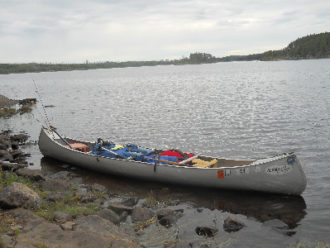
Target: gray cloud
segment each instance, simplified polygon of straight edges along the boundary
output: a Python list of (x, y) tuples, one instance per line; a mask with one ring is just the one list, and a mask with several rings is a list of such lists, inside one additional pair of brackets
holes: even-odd
[(223, 56), (235, 53), (240, 54), (255, 53), (270, 49), (277, 49), (285, 46), (291, 41), (299, 37), (312, 33), (325, 32), (330, 25), (330, 2), (326, 0), (314, 1), (286, 1), (238, 0), (226, 1), (210, 0), (206, 1), (196, 0), (124, 0), (120, 1), (100, 0), (77, 0), (73, 1), (55, 0), (27, 0), (23, 1), (11, 0), (0, 0), (0, 40), (1, 62), (82, 62), (86, 60), (93, 61), (103, 61), (110, 60), (114, 61), (177, 58), (195, 51), (209, 52), (217, 56)]

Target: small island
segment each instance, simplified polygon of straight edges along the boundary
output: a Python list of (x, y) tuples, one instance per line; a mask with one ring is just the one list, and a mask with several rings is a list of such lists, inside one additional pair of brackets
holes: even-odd
[(135, 67), (147, 66), (166, 65), (200, 64), (221, 62), (238, 61), (248, 61), (257, 60), (264, 61), (287, 60), (309, 59), (330, 58), (330, 32), (324, 32), (324, 33), (309, 35), (298, 39), (292, 42), (286, 47), (280, 50), (270, 50), (260, 54), (240, 55), (234, 55), (218, 58), (210, 54), (197, 52), (196, 53), (192, 53), (187, 57), (171, 60), (138, 61), (116, 62), (110, 61), (93, 63), (86, 61), (85, 63), (67, 64), (39, 63), (24, 63), (16, 64), (4, 63), (0, 64), (0, 74), (36, 72), (63, 71), (79, 70), (100, 69), (116, 68)]

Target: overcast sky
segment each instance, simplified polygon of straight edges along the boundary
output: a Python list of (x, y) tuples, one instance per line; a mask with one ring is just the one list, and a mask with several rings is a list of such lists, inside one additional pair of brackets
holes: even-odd
[(218, 57), (236, 54), (246, 54), (262, 52), (266, 50), (283, 48), (290, 42), (300, 37), (310, 34), (330, 31), (330, 0), (324, 0), (278, 0), (274, 1), (268, 0), (165, 0), (70, 0), (0, 0), (0, 62), (14, 63), (19, 62), (84, 62), (142, 60), (154, 60), (180, 58), (188, 55), (192, 52), (206, 52)]

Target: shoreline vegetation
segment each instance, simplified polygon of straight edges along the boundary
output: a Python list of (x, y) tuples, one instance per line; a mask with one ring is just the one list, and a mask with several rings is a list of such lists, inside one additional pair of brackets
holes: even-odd
[(78, 70), (101, 69), (133, 67), (165, 65), (174, 65), (199, 64), (223, 62), (240, 61), (251, 61), (255, 60), (266, 61), (289, 60), (312, 59), (330, 58), (330, 32), (324, 32), (324, 33), (308, 35), (291, 42), (288, 46), (280, 50), (272, 50), (257, 54), (243, 55), (233, 55), (219, 58), (207, 53), (192, 53), (187, 57), (180, 59), (169, 60), (137, 61), (115, 62), (111, 61), (99, 62), (71, 63), (70, 64), (58, 63), (0, 63), (0, 74), (36, 72), (65, 71)]

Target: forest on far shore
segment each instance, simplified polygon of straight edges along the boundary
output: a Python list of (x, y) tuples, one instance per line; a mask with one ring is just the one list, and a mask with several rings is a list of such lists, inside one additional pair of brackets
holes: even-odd
[(56, 63), (19, 63), (15, 64), (9, 63), (4, 63), (0, 64), (0, 74), (35, 72), (60, 71), (83, 70), (105, 68), (114, 68), (135, 67), (146, 66), (169, 65), (199, 64), (220, 62), (239, 61), (243, 61), (260, 60), (264, 61), (283, 60), (313, 59), (324, 58), (330, 58), (330, 32), (324, 32), (324, 33), (309, 35), (298, 39), (292, 42), (285, 48), (280, 50), (273, 50), (258, 54), (244, 55), (233, 55), (219, 58), (207, 53), (192, 53), (187, 57), (173, 60), (145, 61), (112, 62), (112, 61), (90, 63), (87, 61), (84, 63), (68, 64)]

